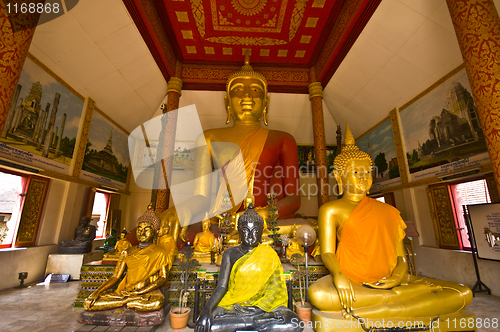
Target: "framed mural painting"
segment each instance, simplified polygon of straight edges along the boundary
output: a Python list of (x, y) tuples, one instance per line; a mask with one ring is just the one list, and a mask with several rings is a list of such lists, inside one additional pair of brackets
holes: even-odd
[(76, 140), (80, 126), (84, 104), (84, 97), (74, 90), (51, 71), (30, 54), (28, 54), (19, 79), (15, 93), (6, 117), (6, 122), (2, 130), (0, 138), (0, 156), (22, 163), (28, 163), (32, 166), (68, 175), (73, 160)]
[(87, 143), (80, 178), (116, 188), (118, 189), (125, 190), (130, 163), (128, 149), (128, 134), (106, 117), (96, 108), (93, 114)]
[(406, 151), (406, 159), (409, 169), (411, 181), (432, 177), (436, 177), (475, 167), (489, 163), (489, 158), (485, 141), (469, 81), (465, 69), (460, 66), (407, 105), (400, 109), (400, 115), (403, 139)]
[(391, 123), (390, 117), (360, 137), (356, 139), (356, 144), (360, 150), (369, 154), (372, 159), (374, 168), (373, 179), (372, 192), (377, 192), (384, 188), (401, 184), (399, 168)]
[(500, 260), (500, 203), (490, 203), (488, 204), (484, 204), (468, 205), (467, 208), (469, 212), (470, 220), (476, 242), (478, 257), (485, 259)]

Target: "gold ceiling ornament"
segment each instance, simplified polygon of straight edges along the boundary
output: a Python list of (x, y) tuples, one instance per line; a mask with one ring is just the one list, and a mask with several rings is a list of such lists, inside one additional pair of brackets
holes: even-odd
[(289, 31), (289, 41), (290, 41), (294, 38), (303, 18), (306, 6), (308, 0), (296, 0), (291, 19)]
[(204, 8), (202, 2), (202, 0), (191, 0), (191, 4), (192, 12), (195, 22), (201, 37), (204, 38), (205, 32), (205, 19)]
[(234, 25), (234, 23), (230, 22), (227, 18), (223, 17), (223, 15), (220, 11), (219, 14), (219, 25), (223, 26), (224, 25)]
[(250, 37), (229, 36), (217, 37), (206, 38), (207, 41), (215, 43), (238, 45), (261, 46), (283, 45), (288, 43), (286, 42), (288, 41), (276, 39), (264, 37)]
[(231, 0), (231, 3), (234, 9), (239, 13), (245, 16), (252, 16), (257, 14), (262, 11), (262, 9), (266, 6), (267, 2), (267, 0)]
[(262, 25), (264, 27), (274, 27), (276, 26), (276, 22), (277, 16), (276, 14), (272, 19), (268, 21), (269, 22)]

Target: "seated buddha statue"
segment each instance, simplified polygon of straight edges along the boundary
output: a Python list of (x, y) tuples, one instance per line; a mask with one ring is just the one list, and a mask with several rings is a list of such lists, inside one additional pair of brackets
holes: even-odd
[(215, 236), (210, 230), (210, 219), (206, 219), (202, 221), (202, 232), (196, 234), (193, 244), (193, 248), (194, 250), (193, 254), (193, 258), (196, 259), (201, 263), (211, 263), (211, 256), (210, 252), (216, 241), (217, 240)]
[[(290, 134), (281, 131), (266, 129), (261, 124), (262, 120), (267, 127), (267, 115), (269, 111), (269, 97), (267, 93), (267, 79), (261, 74), (251, 68), (247, 54), (243, 68), (229, 77), (226, 86), (225, 104), (227, 116), (227, 123), (233, 122), (231, 127), (206, 130), (197, 140), (196, 147), (207, 146), (199, 154), (195, 148), (195, 162), (194, 171), (196, 178), (194, 185), (194, 197), (161, 213), (160, 218), (163, 223), (169, 223), (177, 228), (170, 231), (178, 235), (181, 227), (188, 226), (194, 216), (201, 216), (199, 221), (207, 211), (223, 205), (223, 195), (227, 190), (225, 184), (219, 187), (215, 200), (210, 200), (210, 177), (206, 176), (216, 169), (221, 170), (232, 160), (236, 152), (241, 151), (245, 173), (241, 178), (246, 178), (246, 183), (233, 184), (250, 190), (255, 198), (254, 205), (262, 215), (267, 215), (267, 195), (272, 187), (278, 198), (277, 204), (279, 219), (292, 219), (300, 206), (297, 144)], [(232, 201), (228, 212), (233, 213), (244, 210), (243, 199), (239, 202)], [(213, 215), (221, 214), (218, 209)]]
[(178, 251), (177, 244), (173, 237), (170, 233), (170, 226), (167, 222), (161, 226), (159, 234), (157, 238), (157, 245), (161, 247), (167, 251), (170, 257), (172, 262), (174, 262), (175, 258), (178, 253)]
[[(131, 247), (122, 252), (113, 275), (88, 297), (84, 300), (84, 309), (90, 311), (103, 310), (125, 306), (138, 311), (151, 311), (163, 309), (164, 297), (160, 289), (167, 281), (167, 277), (172, 263), (167, 251), (154, 243), (154, 239), (160, 225), (160, 221), (153, 210), (148, 209), (145, 214), (138, 219), (136, 233), (139, 245)], [(116, 290), (112, 289), (117, 285)]]
[(114, 247), (114, 249), (104, 254), (104, 256), (103, 260), (118, 260), (120, 257), (121, 253), (131, 247), (132, 247), (132, 245), (126, 238), (128, 232), (124, 229), (120, 234), (120, 240), (117, 241)]
[(279, 257), (270, 246), (260, 244), (263, 230), (263, 219), (250, 204), (248, 209), (239, 219), (238, 230), (240, 234), (241, 245), (226, 249), (223, 254), (218, 283), (210, 299), (201, 312), (195, 327), (195, 332), (223, 331), (230, 332), (241, 330), (266, 331), (282, 331), (297, 332), (303, 330), (299, 326), (300, 318), (286, 307), (288, 296), (285, 282), (281, 277), (283, 270)]
[(92, 243), (95, 238), (96, 234), (96, 227), (90, 224), (92, 218), (85, 216), (80, 219), (79, 226), (75, 230), (74, 239), (69, 241), (63, 241), (60, 243), (59, 254), (74, 254), (87, 253), (92, 250)]
[(405, 224), (401, 218), (398, 210), (389, 205), (370, 198), (366, 196), (372, 184), (372, 161), (369, 155), (356, 148), (352, 133), (347, 125), (345, 143), (340, 154), (334, 159), (334, 175), (343, 194), (343, 198), (321, 205), (318, 216), (319, 221), (321, 257), (330, 274), (320, 279), (309, 287), (310, 302), (321, 311), (333, 311), (342, 312), (345, 318), (352, 316), (363, 318), (408, 317), (433, 317), (457, 312), (467, 306), (472, 300), (472, 292), (468, 287), (456, 283), (414, 276), (409, 274), (403, 243)]
[(292, 235), (289, 239), (289, 244), (286, 251), (286, 256), (289, 260), (291, 258), (293, 254), (299, 254), (304, 257), (304, 249), (299, 243), (296, 238), (296, 236), (297, 228), (295, 224), (292, 230)]

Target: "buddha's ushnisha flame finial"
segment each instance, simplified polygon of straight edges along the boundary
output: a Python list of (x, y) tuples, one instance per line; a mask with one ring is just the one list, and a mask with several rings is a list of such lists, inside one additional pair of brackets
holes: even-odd
[(374, 165), (371, 158), (366, 152), (360, 150), (355, 144), (355, 140), (353, 135), (346, 121), (346, 129), (344, 145), (341, 150), (341, 153), (336, 156), (334, 160), (334, 166), (335, 172), (338, 172), (338, 174), (343, 174), (347, 163), (351, 160), (370, 160), (370, 165)]
[(355, 140), (353, 135), (351, 131), (347, 122), (346, 123), (345, 139), (344, 144), (347, 145), (353, 145), (355, 144)]

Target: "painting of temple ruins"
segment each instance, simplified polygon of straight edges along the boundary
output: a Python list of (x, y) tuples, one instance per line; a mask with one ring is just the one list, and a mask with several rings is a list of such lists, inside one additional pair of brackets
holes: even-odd
[[(122, 183), (126, 183), (128, 171), (130, 164), (128, 149), (128, 135), (97, 111), (93, 113), (82, 169), (95, 175), (117, 181)], [(94, 180), (100, 179), (95, 176)]]
[[(51, 166), (57, 170), (68, 169), (71, 164), (84, 105), (83, 97), (78, 95), (58, 79), (50, 74), (32, 57), (28, 57), (25, 63), (6, 118), (6, 122), (0, 137), (1, 153), (7, 154), (15, 159), (31, 162), (46, 169), (52, 169)], [(59, 167), (58, 164), (64, 164), (66, 167)]]
[(388, 119), (376, 127), (360, 137), (356, 139), (356, 144), (360, 150), (369, 154), (373, 162), (374, 168), (373, 178), (375, 183), (391, 179), (400, 178), (399, 169), (393, 133), (390, 119)]
[(410, 173), (414, 173), (440, 166), (442, 170), (446, 170), (443, 165), (463, 160), (487, 151), (485, 142), (471, 88), (464, 68), (400, 111), (400, 115), (403, 139), (406, 151), (406, 156)]

